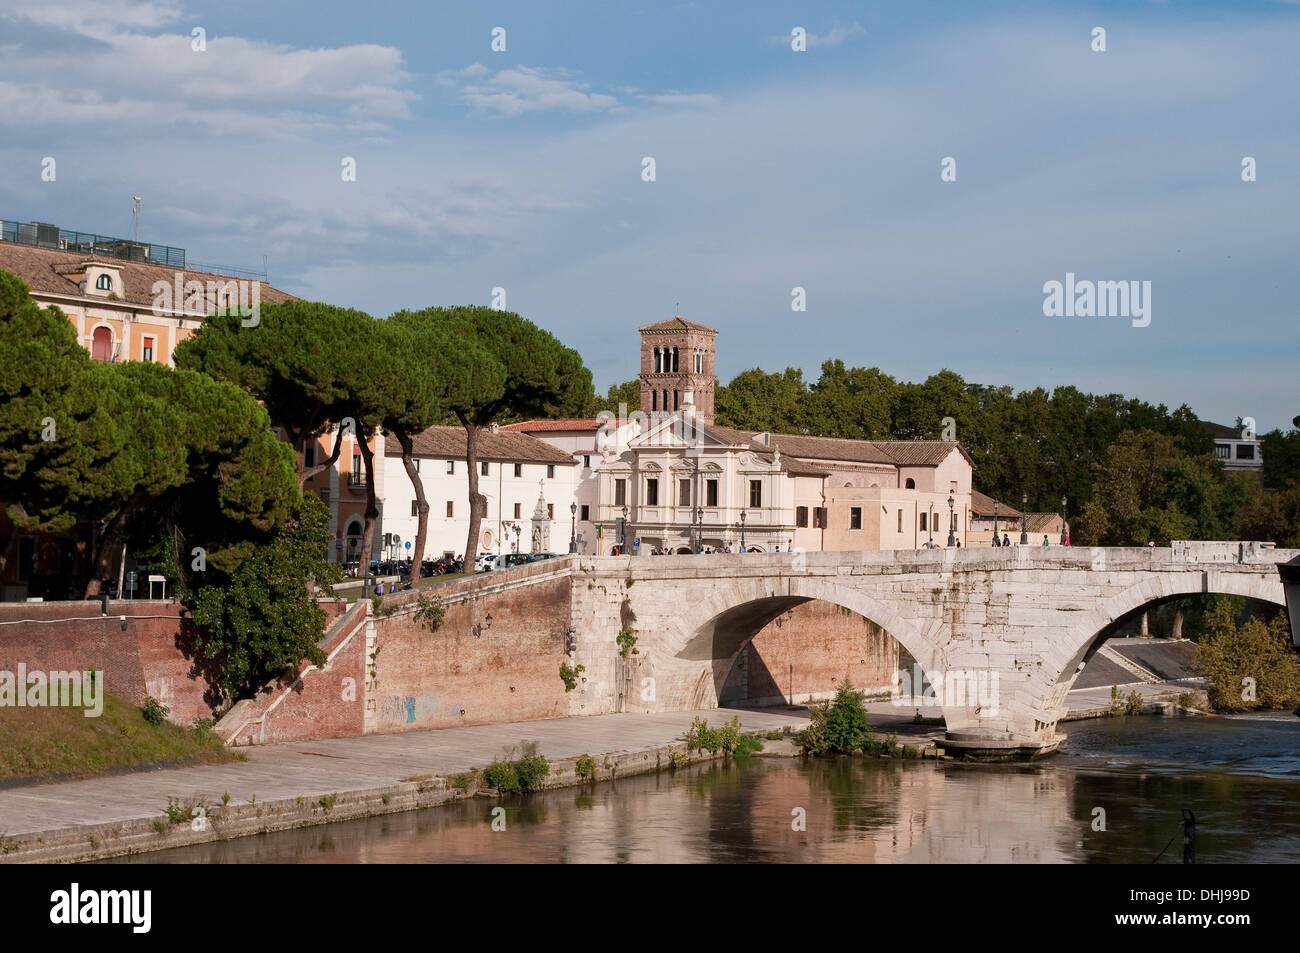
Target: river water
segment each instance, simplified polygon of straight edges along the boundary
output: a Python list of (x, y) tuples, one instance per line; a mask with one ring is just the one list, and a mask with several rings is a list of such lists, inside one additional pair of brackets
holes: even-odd
[(1009, 764), (849, 759), (820, 760), (755, 758), (504, 800), (505, 830), (492, 830), (492, 811), (498, 802), (480, 798), (420, 811), (243, 838), (119, 859), (139, 863), (293, 863), (546, 862), (554, 863), (891, 862), (896, 863), (997, 862), (1182, 863), (1181, 810), (1195, 812), (1197, 863), (1300, 863), (1300, 719), (1288, 713), (1220, 718), (1122, 718), (1065, 724), (1069, 742), (1062, 752), (1036, 763)]

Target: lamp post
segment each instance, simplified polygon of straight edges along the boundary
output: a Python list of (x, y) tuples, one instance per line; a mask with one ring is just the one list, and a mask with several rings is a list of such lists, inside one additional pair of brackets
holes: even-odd
[(928, 527), (928, 540), (929, 544), (928, 548), (933, 549), (933, 534), (934, 512), (933, 505), (930, 505), (929, 510)]
[(746, 511), (742, 509), (740, 516), (740, 549), (742, 553), (745, 552), (745, 539), (744, 535), (745, 531)]
[(576, 518), (577, 506), (576, 502), (572, 502), (570, 507), (571, 511), (571, 539), (569, 549), (570, 554), (577, 554), (576, 526)]
[(702, 551), (702, 526), (703, 510), (697, 506), (692, 511), (694, 536), (693, 551), (697, 554)]
[(996, 547), (999, 545), (998, 529), (998, 515), (999, 503), (995, 499), (994, 504), (994, 515), (993, 538), (992, 545)]
[(947, 501), (950, 508), (950, 526), (948, 540), (948, 546), (952, 547), (956, 545), (955, 532), (955, 500), (951, 493)]
[(1027, 493), (1022, 493), (1022, 509), (1021, 513), (1022, 519), (1022, 529), (1020, 541), (1022, 545), (1028, 545), (1027, 524)]
[(1062, 527), (1060, 543), (1063, 547), (1066, 543), (1066, 516), (1067, 498), (1064, 494), (1061, 499), (1062, 513)]

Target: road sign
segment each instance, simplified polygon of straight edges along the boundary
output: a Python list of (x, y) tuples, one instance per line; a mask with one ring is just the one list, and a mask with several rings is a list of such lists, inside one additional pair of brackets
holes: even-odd
[(641, 544), (641, 538), (638, 536), (634, 538), (634, 546), (639, 547)]
[(409, 550), (413, 547), (410, 541), (406, 541), (404, 545), (405, 549)]

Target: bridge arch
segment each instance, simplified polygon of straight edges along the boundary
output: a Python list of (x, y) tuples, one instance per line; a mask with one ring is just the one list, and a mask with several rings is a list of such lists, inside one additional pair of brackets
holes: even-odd
[(724, 686), (742, 648), (770, 623), (797, 606), (818, 601), (852, 612), (877, 626), (908, 651), (927, 674), (943, 667), (943, 655), (936, 637), (938, 626), (924, 626), (900, 613), (895, 607), (859, 589), (819, 576), (800, 575), (782, 577), (779, 586), (748, 579), (729, 580), (689, 608), (690, 623), (659, 634), (658, 649), (675, 664), (707, 664), (707, 684), (699, 683), (693, 698), (712, 704), (722, 697)]
[(1057, 675), (1056, 684), (1061, 693), (1068, 691), (1086, 663), (1118, 625), (1140, 613), (1175, 598), (1208, 594), (1239, 596), (1286, 607), (1280, 577), (1269, 579), (1262, 575), (1207, 570), (1201, 573), (1163, 573), (1158, 581), (1144, 581), (1131, 586), (1095, 605), (1069, 632), (1068, 644), (1075, 649), (1070, 660)]

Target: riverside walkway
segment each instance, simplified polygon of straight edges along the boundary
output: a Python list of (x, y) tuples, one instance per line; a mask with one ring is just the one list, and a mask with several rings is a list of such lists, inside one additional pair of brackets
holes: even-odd
[(720, 710), (651, 714), (614, 714), (451, 728), (239, 748), (248, 761), (149, 770), (81, 780), (0, 789), (0, 838), (165, 817), (169, 798), (180, 800), (198, 797), (206, 804), (218, 804), (228, 792), (231, 804), (265, 803), (302, 797), (307, 800), (348, 792), (392, 788), (416, 778), (445, 777), (485, 766), (524, 740), (537, 740), (540, 754), (553, 761), (589, 754), (599, 761), (603, 754), (647, 750), (678, 742), (697, 715), (716, 727), (737, 715), (748, 732), (802, 727), (807, 723), (806, 709)]

